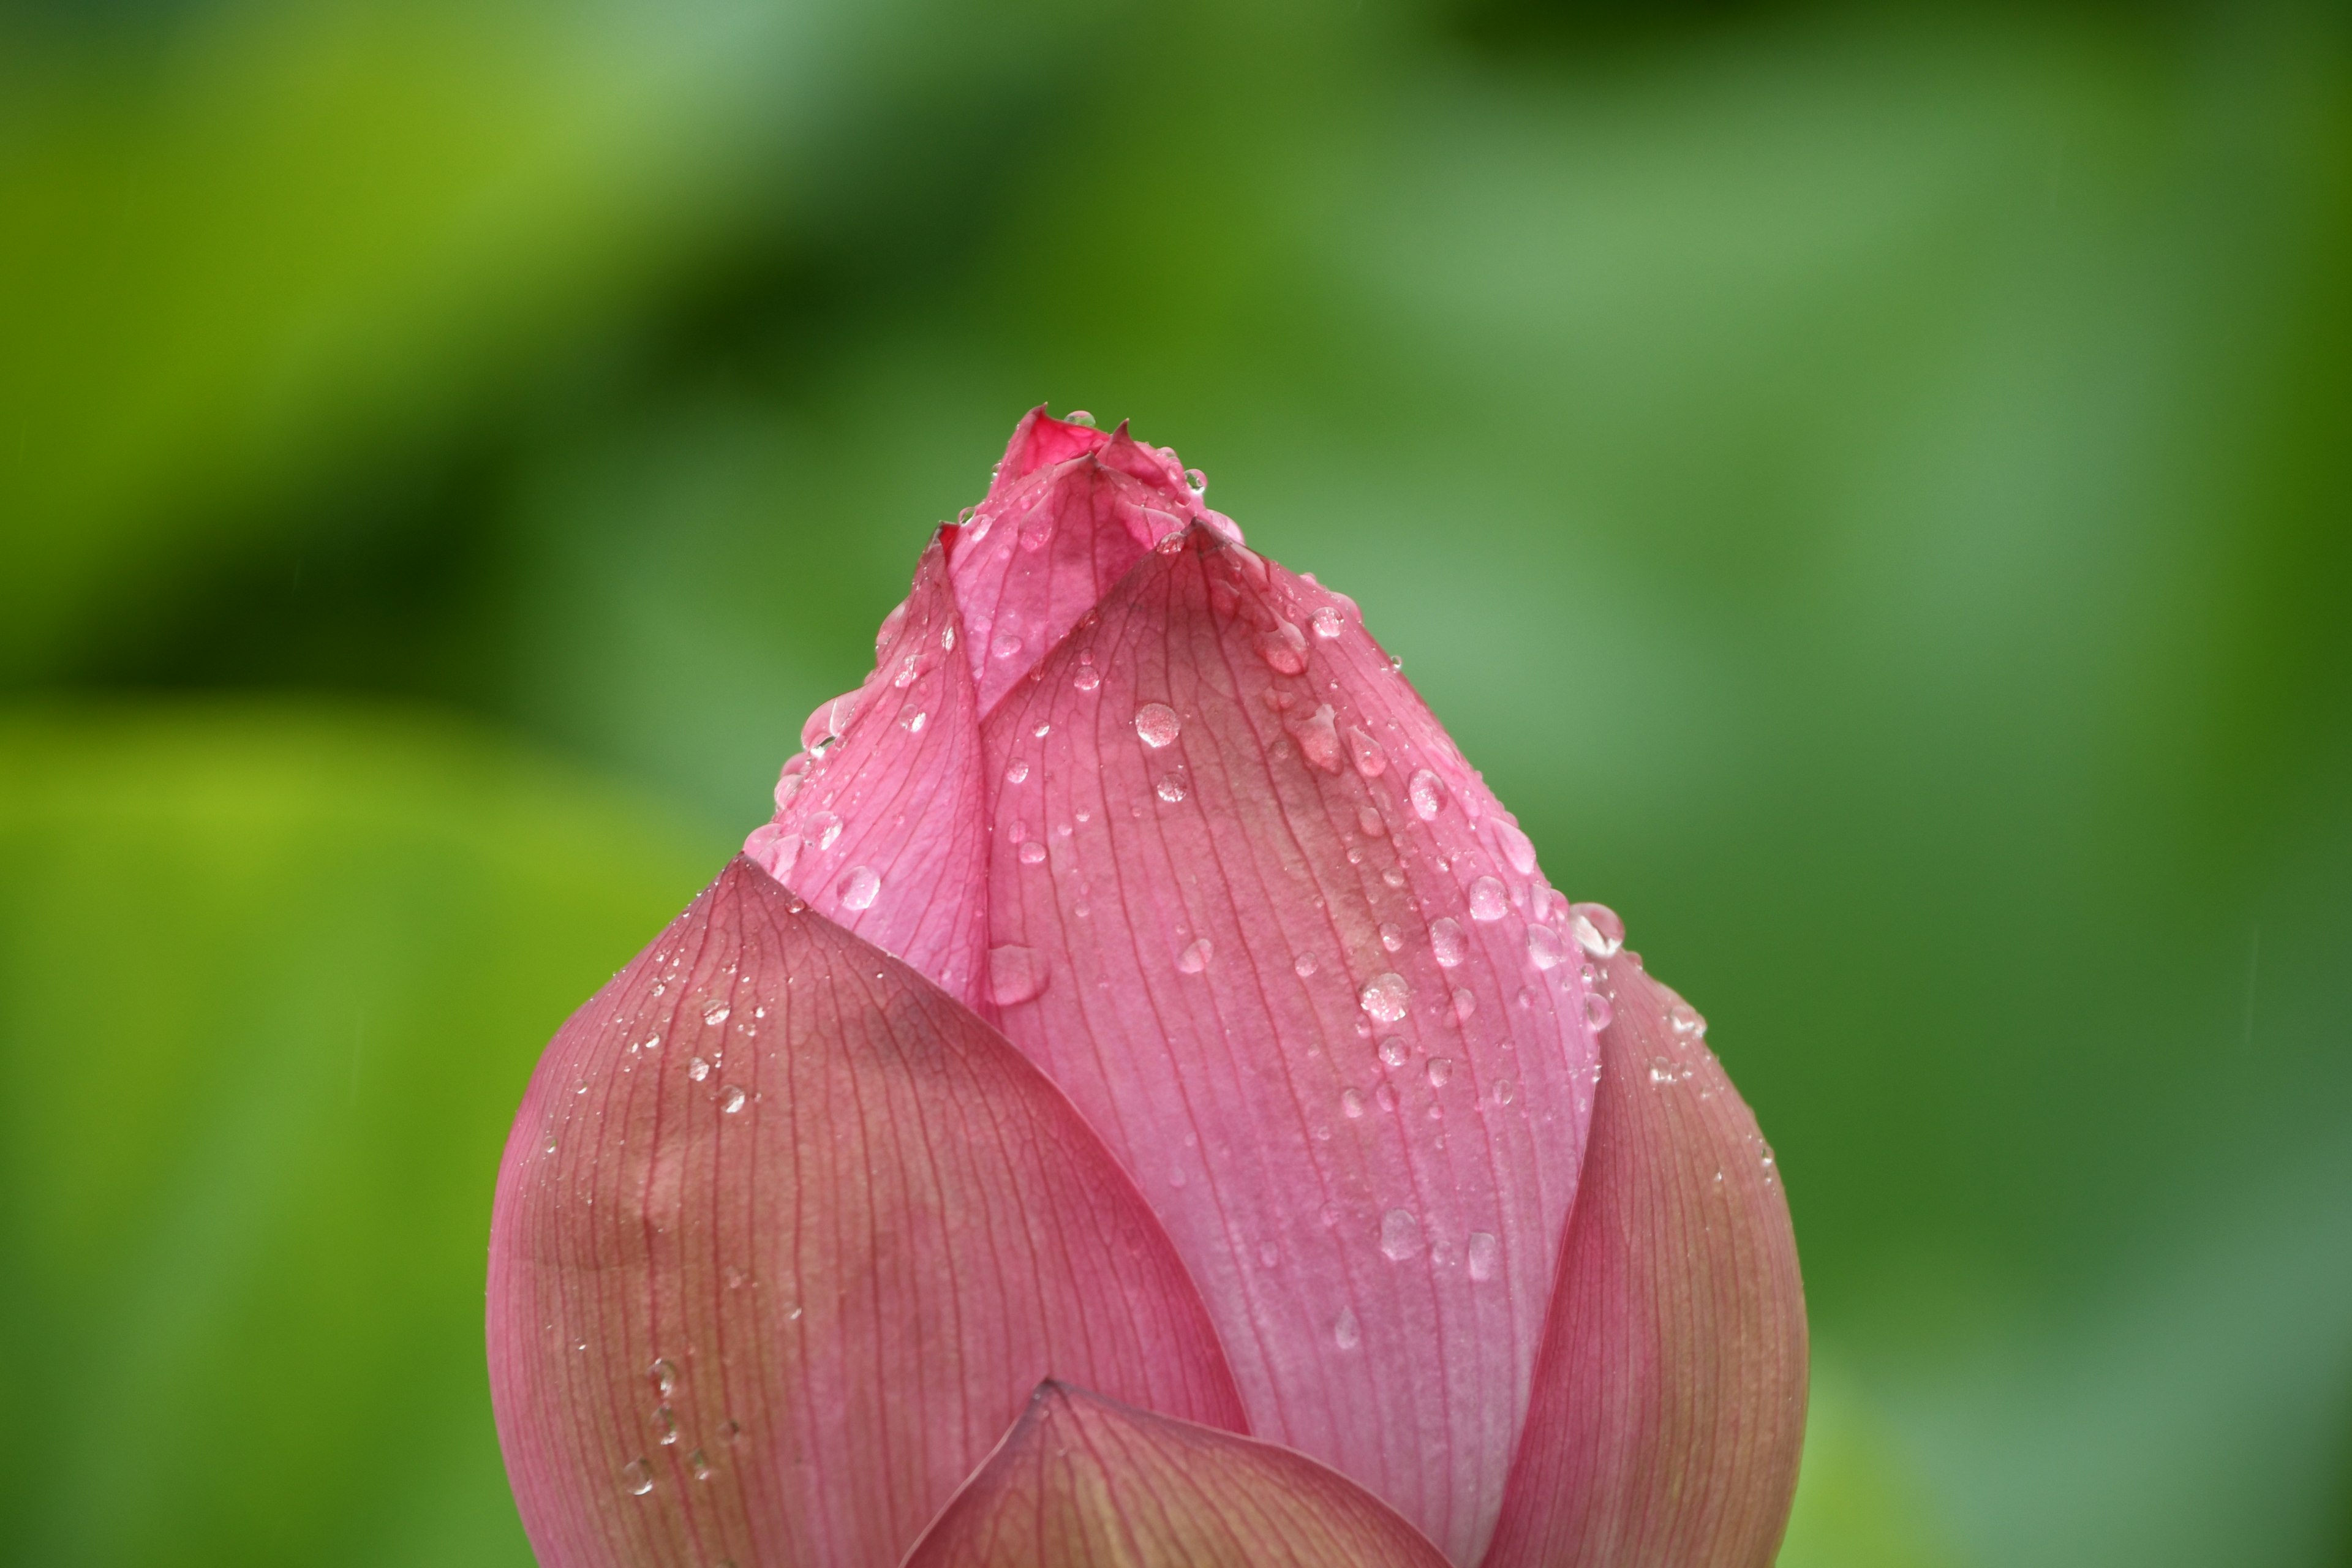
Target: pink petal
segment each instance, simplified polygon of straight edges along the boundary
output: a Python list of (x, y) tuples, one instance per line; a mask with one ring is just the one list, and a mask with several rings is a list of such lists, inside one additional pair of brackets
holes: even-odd
[(1174, 461), (1137, 446), (1123, 425), (1112, 434), (1055, 420), (1034, 410), (1016, 431), (992, 489), (969, 523), (953, 531), (950, 554), (956, 597), (971, 632), (968, 656), (982, 713), (995, 706), (1155, 543), (1202, 511)]
[(1698, 1016), (1624, 952), (1607, 963), (1602, 984), (1614, 1016), (1602, 1036), (1602, 1071), (1582, 1190), (1573, 1215), (1528, 1425), (1489, 1568), (1763, 1568), (1774, 1560), (1795, 1484), (1808, 1386), (1805, 1314), (1790, 1218), (1771, 1155), (1750, 1113), (1704, 1043)]
[(1119, 1405), (1062, 1384), (1043, 1384), (1001, 1447), (959, 1494), (907, 1559), (906, 1568), (1093, 1568), (1105, 1563), (1192, 1564), (1203, 1568), (1442, 1568), (1445, 1559), (1394, 1511), (1337, 1473), (1293, 1451)]
[(1146, 1192), (1215, 1316), (1257, 1436), (1295, 1447), (1370, 1488), (1461, 1563), (1475, 1560), (1494, 1523), (1530, 1382), (1580, 1158), (1595, 1052), (1573, 964), (1559, 963), (1554, 905), (1530, 849), (1343, 601), (1197, 526), (1154, 552), (983, 723), (991, 777), (1002, 779), (992, 855), (991, 942), (1051, 955), (1053, 973), (1031, 999), (1003, 1007), (1003, 1027), (1073, 1099)]
[(534, 1075), (501, 1169), (490, 1244), (489, 1356), (500, 1437), (526, 1527), (542, 1565), (895, 1563), (1014, 1418), (1040, 1378), (1065, 1375), (1186, 1418), (1238, 1426), (1239, 1403), (1201, 1301), (1135, 1189), (1059, 1093), (980, 1020), (887, 955), (839, 929), (739, 857), (677, 921), (561, 1030)]
[(921, 557), (909, 597), (885, 625), (875, 671), (853, 700), (854, 713), (837, 742), (807, 766), (770, 824), (747, 839), (745, 853), (831, 920), (902, 961), (966, 1004), (985, 1009), (985, 816), (974, 693), (958, 638), (964, 636), (950, 591), (944, 546), (935, 540)]

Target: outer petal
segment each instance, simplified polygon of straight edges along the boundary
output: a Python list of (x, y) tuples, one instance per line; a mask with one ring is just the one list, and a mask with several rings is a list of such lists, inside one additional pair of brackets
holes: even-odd
[(1492, 1528), (1530, 1382), (1580, 1157), (1595, 1048), (1559, 931), (1528, 917), (1558, 910), (1529, 847), (1352, 614), (1352, 605), (1197, 526), (1165, 542), (983, 724), (998, 800), (990, 905), (992, 942), (1050, 959), (1034, 996), (1006, 999), (1002, 1026), (1074, 1100), (1146, 1191), (1214, 1313), (1257, 1435), (1298, 1448), (1370, 1487), (1460, 1562), (1475, 1561)]
[(1602, 1069), (1584, 1181), (1571, 1223), (1529, 1417), (1489, 1563), (1492, 1568), (1763, 1568), (1775, 1558), (1795, 1483), (1803, 1426), (1807, 1368), (1805, 1313), (1790, 1215), (1769, 1147), (1705, 1041), (1699, 1017), (1622, 952), (1602, 977), (1615, 1016), (1602, 1037)]
[(1043, 1385), (1001, 1447), (948, 1508), (908, 1559), (906, 1568), (1092, 1568), (1111, 1563), (1143, 1568), (1443, 1568), (1444, 1557), (1394, 1511), (1339, 1475), (1296, 1452), (1105, 1401), (1078, 1389), (1051, 1383)]
[(974, 692), (958, 640), (962, 636), (940, 540), (923, 553), (908, 599), (883, 626), (875, 671), (862, 688), (812, 717), (812, 731), (834, 729), (831, 742), (814, 761), (796, 757), (779, 784), (777, 816), (746, 841), (746, 854), (830, 919), (901, 960), (966, 1004), (984, 1006), (986, 818)]
[(1237, 1425), (1239, 1405), (1202, 1304), (1133, 1187), (1061, 1096), (986, 1026), (898, 963), (832, 924), (740, 857), (657, 941), (563, 1026), (534, 1075), (502, 1167), (489, 1249), (488, 1347), (501, 1441), (526, 1527), (543, 1564), (869, 1564), (895, 1561), (993, 1445), (1043, 1376), (1079, 1377), (1128, 1399), (1213, 1425)]
[(1137, 445), (1123, 424), (1111, 434), (1052, 419), (1038, 409), (1018, 426), (987, 498), (956, 534), (951, 552), (955, 594), (971, 633), (968, 657), (983, 713), (992, 707), (1160, 540), (1205, 512), (1171, 457)]

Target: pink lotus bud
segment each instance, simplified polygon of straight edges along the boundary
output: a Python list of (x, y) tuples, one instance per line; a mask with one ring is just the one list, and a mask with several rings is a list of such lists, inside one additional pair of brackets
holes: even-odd
[(863, 688), (818, 709), (744, 858), (558, 1036), (534, 1079), (503, 1168), (491, 1252), (491, 1355), (501, 1435), (530, 1535), (547, 1564), (891, 1562), (1062, 1562), (1109, 1509), (1177, 1557), (1230, 1539), (1250, 1561), (1740, 1565), (1771, 1561), (1794, 1480), (1806, 1380), (1802, 1300), (1784, 1196), (1752, 1120), (1706, 1047), (1696, 1015), (1645, 975), (1614, 913), (1553, 890), (1533, 847), (1340, 596), (1252, 552), (1170, 452), (1033, 411), (981, 506), (930, 543)]

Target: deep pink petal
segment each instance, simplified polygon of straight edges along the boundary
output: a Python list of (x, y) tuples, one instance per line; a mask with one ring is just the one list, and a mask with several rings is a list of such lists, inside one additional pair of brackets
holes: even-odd
[(983, 723), (997, 805), (990, 901), (992, 942), (1031, 955), (1022, 995), (1000, 996), (1004, 1032), (1066, 1090), (1145, 1190), (1215, 1316), (1257, 1435), (1300, 1449), (1370, 1488), (1460, 1562), (1475, 1561), (1491, 1530), (1524, 1409), (1580, 1159), (1595, 1051), (1559, 899), (1540, 880), (1530, 847), (1342, 600), (1197, 526), (1163, 542)]
[(906, 963), (964, 1003), (985, 1009), (986, 811), (974, 693), (958, 638), (964, 636), (950, 586), (944, 546), (936, 539), (922, 555), (909, 597), (884, 626), (875, 671), (860, 689), (812, 717), (812, 736), (823, 753), (784, 776), (775, 817), (746, 841), (745, 853), (831, 920)]
[(501, 1169), (489, 1253), (488, 1349), (500, 1437), (526, 1528), (545, 1568), (773, 1563), (857, 1568), (897, 1561), (1049, 1375), (1080, 1379), (1124, 1399), (1213, 1425), (1238, 1426), (1239, 1404), (1203, 1307), (1146, 1205), (1066, 1100), (982, 1022), (901, 964), (835, 926), (739, 857), (665, 933), (562, 1027), (535, 1073)]
[(1173, 459), (1135, 444), (1123, 426), (1110, 433), (1056, 421), (1035, 409), (1016, 431), (990, 492), (969, 522), (951, 532), (950, 557), (956, 595), (971, 634), (970, 666), (983, 713), (992, 708), (1154, 544), (1204, 511)]
[(1582, 1188), (1572, 1218), (1525, 1436), (1514, 1470), (1489, 1568), (1765, 1568), (1776, 1555), (1796, 1479), (1808, 1384), (1805, 1312), (1789, 1210), (1768, 1145), (1705, 1041), (1698, 1016), (1624, 952), (1607, 963), (1603, 984), (1614, 1018), (1602, 1036), (1602, 1071)]
[(998, 1450), (962, 1489), (907, 1560), (906, 1568), (1098, 1568), (1108, 1564), (1183, 1565), (1187, 1568), (1443, 1568), (1444, 1557), (1392, 1510), (1337, 1473), (1293, 1451), (1129, 1407), (1062, 1384), (1042, 1387)]

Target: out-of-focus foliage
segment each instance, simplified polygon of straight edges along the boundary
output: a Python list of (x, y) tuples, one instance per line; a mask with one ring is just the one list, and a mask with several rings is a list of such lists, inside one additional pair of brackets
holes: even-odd
[(1616, 905), (1652, 965), (1700, 1004), (1789, 1174), (1825, 1374), (1788, 1568), (2324, 1563), (2352, 1557), (2352, 25), (2316, 3), (2022, 8), (1381, 4), (971, 7), (704, 0), (576, 5), (188, 1), (0, 11), (0, 668), (20, 717), (0, 731), (0, 1089), (11, 1177), (0, 1295), (24, 1352), (1, 1444), (21, 1479), (0, 1550), (29, 1562), (520, 1561), (484, 1410), (477, 1331), (489, 1168), (527, 1065), (560, 1016), (677, 906), (752, 821), (808, 708), (854, 680), (929, 523), (975, 499), (1019, 410), (1046, 397), (1175, 444), (1260, 545), (1351, 593), (1576, 895)]

